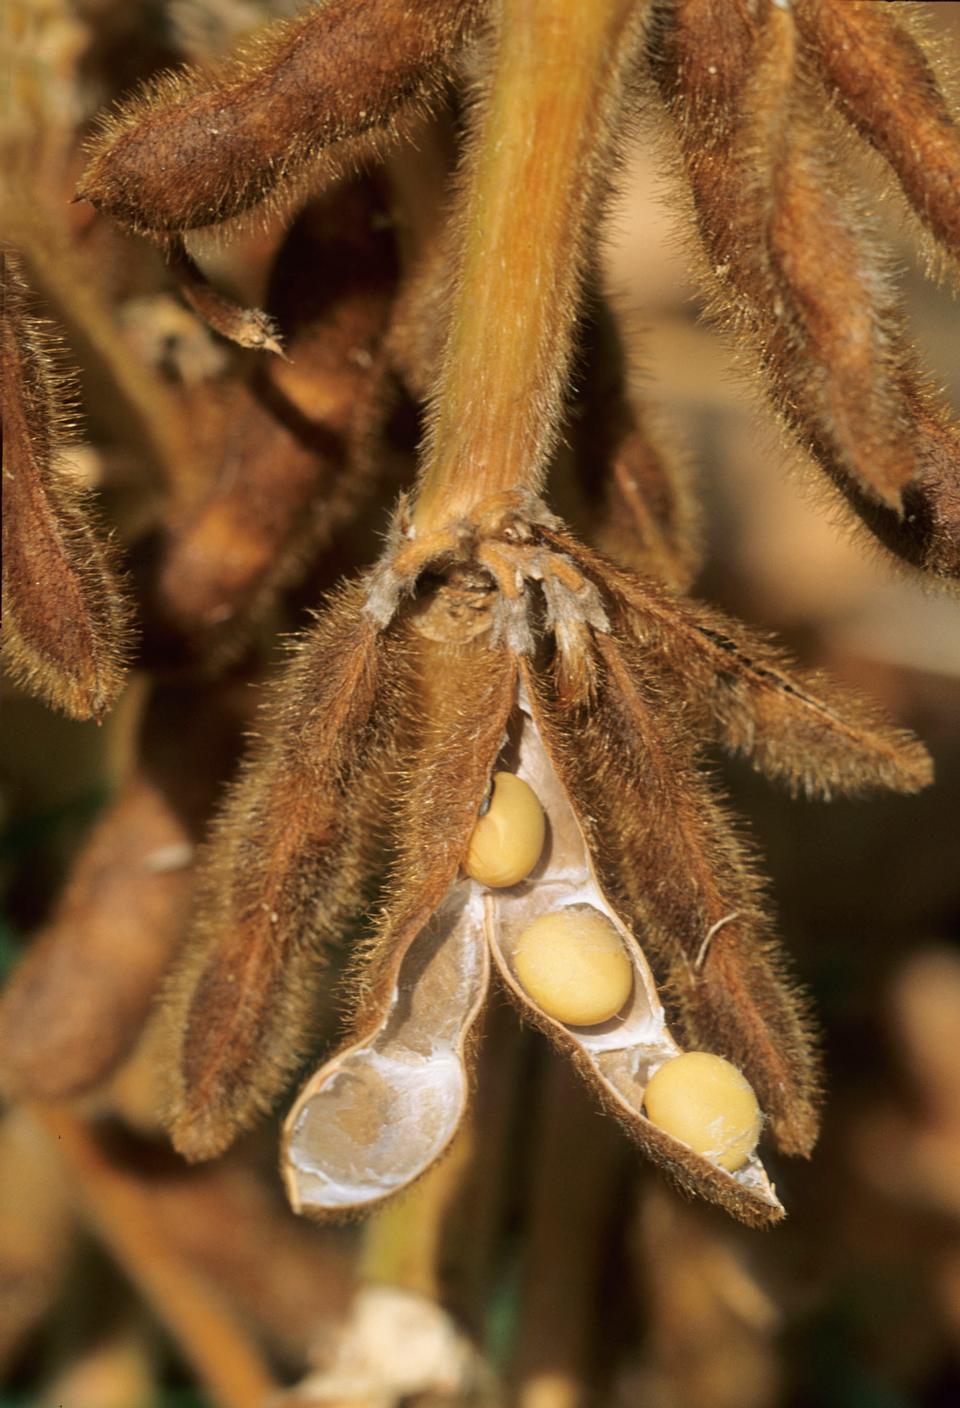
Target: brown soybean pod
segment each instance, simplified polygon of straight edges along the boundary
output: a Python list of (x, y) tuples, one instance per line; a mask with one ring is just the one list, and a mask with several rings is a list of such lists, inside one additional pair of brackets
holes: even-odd
[(220, 223), (245, 212), (298, 178), (323, 149), (332, 148), (337, 172), (364, 152), (364, 139), (440, 89), (451, 61), (481, 7), (476, 1), (420, 0), (415, 4), (329, 0), (292, 20), (275, 23), (217, 72), (193, 70), (165, 75), (130, 101), (106, 123), (77, 194), (128, 227), (145, 233), (183, 231)]

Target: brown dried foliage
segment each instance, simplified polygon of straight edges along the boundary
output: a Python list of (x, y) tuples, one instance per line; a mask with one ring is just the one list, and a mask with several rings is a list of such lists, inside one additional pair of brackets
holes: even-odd
[(235, 1159), (197, 1167), (185, 1178), (182, 1162), (172, 1153), (164, 1160), (154, 1147), (141, 1153), (142, 1175), (149, 1192), (153, 1213), (164, 1235), (192, 1265), (211, 1281), (292, 1361), (304, 1361), (323, 1322), (338, 1317), (346, 1303), (352, 1277), (346, 1255), (295, 1220), (273, 1186), (268, 1187), (253, 1168)]
[(56, 460), (68, 427), (73, 390), (58, 365), (56, 344), (48, 328), (30, 313), (29, 295), (15, 258), (7, 252), (3, 259), (2, 382), (3, 462), (3, 663), (16, 680), (73, 718), (99, 717), (113, 703), (123, 684), (125, 659), (130, 647), (130, 613), (119, 582), (112, 549), (97, 526), (88, 496)]
[(643, 1334), (651, 1347), (638, 1379), (621, 1386), (624, 1402), (655, 1401), (669, 1408), (696, 1403), (699, 1408), (768, 1408), (782, 1400), (781, 1360), (777, 1342), (781, 1328), (780, 1307), (765, 1283), (751, 1244), (696, 1206), (679, 1201), (668, 1189), (650, 1182), (641, 1187), (630, 1249), (637, 1261)]
[[(186, 1357), (194, 1359), (212, 1401), (232, 1406), (245, 1377), (241, 1366), (259, 1364), (258, 1344), (274, 1358), (304, 1363), (319, 1332), (343, 1314), (352, 1276), (344, 1251), (294, 1219), (248, 1149), (241, 1156), (199, 1169), (187, 1169), (173, 1152), (103, 1121), (80, 1122), (65, 1108), (19, 1106), (5, 1113), (0, 1130), (0, 1367), (5, 1373), (58, 1297), (70, 1294), (70, 1270), (84, 1241), (84, 1273), (73, 1292), (99, 1302), (103, 1297), (102, 1273), (90, 1257), (90, 1232), (118, 1260), (136, 1290), (153, 1303), (160, 1322), (179, 1339), (185, 1317), (195, 1317), (186, 1339)], [(82, 1402), (128, 1404), (131, 1396), (110, 1396), (105, 1374), (85, 1391)], [(124, 1306), (140, 1324), (143, 1310), (127, 1289)]]
[(167, 1237), (153, 1215), (149, 1183), (141, 1178), (95, 1129), (62, 1106), (34, 1106), (31, 1112), (56, 1147), (87, 1223), (176, 1340), (181, 1353), (207, 1388), (212, 1402), (225, 1408), (261, 1408), (275, 1386), (265, 1354), (249, 1335), (233, 1307), (188, 1261), (172, 1238)]
[(218, 71), (186, 70), (161, 77), (106, 122), (78, 195), (131, 228), (146, 233), (177, 232), (222, 223), (296, 184), (322, 156), (327, 177), (338, 174), (375, 148), (378, 135), (437, 96), (481, 8), (479, 0), (418, 0), (414, 6), (385, 0), (359, 5), (350, 0), (326, 0), (290, 21), (277, 21)]
[(48, 1312), (59, 1291), (68, 1260), (70, 1222), (69, 1187), (57, 1157), (24, 1108), (5, 1110), (0, 1123), (0, 1373), (5, 1374), (35, 1326)]

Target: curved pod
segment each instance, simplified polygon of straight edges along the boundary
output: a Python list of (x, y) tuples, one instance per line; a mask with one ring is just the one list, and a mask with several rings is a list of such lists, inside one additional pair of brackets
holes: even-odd
[(403, 957), (385, 1019), (371, 1037), (340, 1052), (309, 1080), (290, 1112), (284, 1130), (284, 1176), (290, 1201), (296, 1211), (317, 1215), (360, 1210), (400, 1190), (425, 1172), (451, 1143), (463, 1117), (469, 1092), (465, 1048), (487, 992), (490, 960), (482, 936), (482, 903), (478, 888), (470, 882), (457, 882)]
[[(543, 801), (549, 821), (549, 833), (541, 865), (527, 884), (485, 896), (484, 917), (487, 936), (499, 974), (527, 1017), (568, 1054), (609, 1111), (617, 1117), (650, 1158), (667, 1169), (682, 1186), (723, 1205), (746, 1221), (759, 1224), (777, 1220), (784, 1211), (759, 1159), (753, 1154), (736, 1173), (727, 1171), (652, 1124), (642, 1113), (644, 1090), (653, 1073), (682, 1052), (668, 1029), (652, 973), (642, 950), (606, 896), (595, 872), (581, 825), (556, 774), (527, 700), (521, 699), (521, 724), (513, 767)], [(555, 1020), (532, 1002), (514, 976), (511, 958), (516, 943), (530, 923), (545, 913), (584, 903), (601, 913), (620, 935), (634, 968), (633, 992), (623, 1011), (597, 1027), (575, 1027)]]

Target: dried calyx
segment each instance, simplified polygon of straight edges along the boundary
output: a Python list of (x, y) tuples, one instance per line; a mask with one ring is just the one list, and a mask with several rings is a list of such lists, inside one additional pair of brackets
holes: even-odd
[[(494, 971), (528, 1020), (570, 1056), (597, 1096), (644, 1150), (679, 1182), (754, 1224), (775, 1220), (783, 1211), (752, 1148), (759, 1127), (726, 1108), (648, 1119), (643, 1101), (650, 1077), (691, 1047), (730, 1061), (752, 1087), (772, 1139), (785, 1153), (807, 1153), (816, 1135), (816, 1064), (803, 1011), (773, 954), (751, 861), (697, 768), (700, 724), (770, 775), (820, 795), (884, 785), (911, 792), (929, 780), (929, 759), (916, 741), (874, 717), (856, 698), (793, 671), (750, 631), (595, 558), (530, 496), (513, 495), (483, 505), (471, 520), (420, 535), (403, 507), (385, 560), (332, 606), (278, 691), (273, 720), (221, 819), (188, 958), (175, 985), (171, 1013), (180, 1037), (174, 1138), (189, 1157), (215, 1154), (278, 1096), (306, 1051), (320, 947), (368, 897), (384, 848), (392, 860), (374, 931), (354, 964), (358, 1011), (351, 1038), (306, 1084), (286, 1123), (284, 1168), (291, 1201), (312, 1216), (340, 1214), (372, 1206), (424, 1173), (451, 1142), (468, 1100), (470, 1049)], [(478, 868), (474, 841), (492, 816), (499, 827), (497, 861), (516, 860), (518, 871)], [(726, 1128), (723, 1139), (691, 1136), (689, 1119)], [(503, 811), (504, 773), (524, 805)], [(570, 973), (584, 1005), (570, 1007)], [(543, 841), (529, 828), (542, 808)]]

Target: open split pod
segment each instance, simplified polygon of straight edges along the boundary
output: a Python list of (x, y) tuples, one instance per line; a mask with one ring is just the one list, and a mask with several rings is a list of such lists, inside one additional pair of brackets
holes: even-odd
[[(385, 911), (362, 973), (365, 993), (354, 1035), (306, 1082), (285, 1123), (283, 1167), (288, 1193), (295, 1209), (318, 1218), (362, 1212), (410, 1185), (448, 1149), (464, 1116), (470, 1088), (470, 1052), (493, 972), (497, 973), (524, 1017), (569, 1056), (598, 1099), (648, 1155), (686, 1189), (720, 1204), (740, 1219), (755, 1225), (776, 1221), (784, 1212), (755, 1153), (732, 1173), (651, 1123), (642, 1108), (649, 1077), (682, 1051), (667, 1024), (651, 971), (636, 937), (603, 888), (591, 855), (589, 824), (564, 786), (551, 757), (552, 721), (538, 706), (527, 668), (504, 647), (472, 645), (477, 666), (472, 693), (461, 697), (457, 711), (459, 741), (447, 734), (444, 747), (460, 800), (421, 817), (399, 869), (401, 887)], [(613, 1017), (596, 1025), (580, 1026), (559, 1020), (540, 1007), (516, 975), (518, 941), (536, 920), (560, 911), (587, 912), (603, 918), (619, 938), (630, 966), (629, 996)], [(532, 787), (546, 814), (546, 836), (540, 859), (526, 878), (515, 885), (492, 888), (465, 874), (462, 864), (478, 817), (488, 803), (491, 773), (506, 770)], [(458, 647), (446, 649), (449, 677), (463, 676)], [(419, 788), (422, 802), (437, 785), (428, 782)]]
[[(384, 561), (333, 601), (277, 689), (271, 722), (225, 807), (203, 877), (193, 941), (171, 995), (180, 1041), (174, 1139), (189, 1157), (211, 1157), (276, 1100), (318, 1042), (311, 1005), (321, 980), (323, 951), (362, 912), (375, 916), (351, 963), (355, 1013), (349, 1035), (304, 1086), (285, 1122), (283, 1172), (293, 1207), (318, 1218), (364, 1212), (413, 1183), (451, 1146), (469, 1100), (471, 1052), (493, 974), (527, 1019), (568, 1055), (598, 1100), (676, 1183), (758, 1226), (784, 1213), (754, 1148), (763, 1130), (782, 1153), (808, 1155), (817, 1135), (818, 1067), (804, 1001), (783, 971), (754, 858), (701, 772), (701, 750), (711, 738), (745, 754), (768, 776), (822, 796), (880, 786), (914, 792), (930, 778), (924, 749), (846, 692), (794, 669), (766, 642), (744, 627), (606, 562), (578, 543), (535, 499), (491, 500), (483, 515), (420, 537), (402, 504)], [(739, 1105), (733, 1125), (721, 1100), (685, 1125), (660, 1107), (658, 1094), (685, 1071), (684, 1110), (705, 1104), (712, 1071)]]

